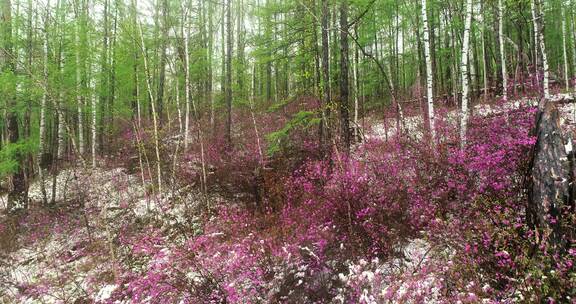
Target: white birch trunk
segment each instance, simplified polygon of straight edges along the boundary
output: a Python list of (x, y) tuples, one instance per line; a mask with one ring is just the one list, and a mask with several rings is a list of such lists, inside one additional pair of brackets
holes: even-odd
[[(159, 148), (158, 127), (157, 114), (154, 102), (151, 102), (152, 115), (153, 121), (155, 149), (157, 169), (157, 173), (158, 193), (162, 193), (162, 186), (161, 165), (160, 152)], [(148, 62), (143, 34), (141, 23), (138, 20), (138, 28), (140, 39), (140, 46), (143, 57), (144, 64), (144, 68), (146, 80), (146, 84), (149, 97), (151, 101), (155, 100), (152, 93), (152, 88), (150, 82), (150, 73), (148, 65)]]
[(91, 129), (92, 139), (91, 146), (92, 166), (94, 168), (96, 168), (97, 162), (96, 164), (97, 148), (97, 99), (97, 94), (94, 92), (91, 97), (92, 99), (92, 120)]
[[(42, 155), (43, 155), (45, 150), (46, 130), (46, 111), (48, 96), (48, 81), (49, 83), (48, 74), (48, 56), (49, 48), (48, 50), (49, 40), (48, 29), (48, 25), (50, 18), (48, 12), (49, 10), (47, 8), (46, 16), (44, 48), (43, 77), (44, 82), (43, 95), (41, 100), (40, 115), (39, 138), (39, 158), (38, 162), (40, 163)], [(50, 2), (48, 1), (47, 7), (50, 7)], [(42, 174), (41, 169), (39, 174)]]
[(354, 125), (354, 140), (355, 142), (358, 138), (359, 124), (358, 125), (359, 107), (359, 91), (358, 70), (358, 63), (356, 59), (357, 56), (353, 56), (353, 81), (355, 90), (354, 91), (354, 119), (353, 117)]
[(461, 116), (460, 127), (461, 147), (464, 148), (466, 144), (466, 139), (467, 127), (469, 115), (468, 110), (469, 87), (468, 78), (468, 58), (471, 26), (473, 9), (473, 0), (467, 0), (466, 5), (466, 11), (464, 35), (462, 44), (461, 65), (461, 72), (462, 94), (462, 103)]
[(428, 22), (427, 11), (427, 0), (422, 0), (422, 15), (424, 30), (424, 47), (425, 51), (426, 71), (427, 102), (428, 106), (428, 113), (430, 129), (433, 143), (435, 143), (436, 136), (435, 123), (434, 105), (433, 86), (433, 79), (432, 62), (430, 46), (430, 34)]
[(179, 128), (179, 133), (182, 134), (184, 129), (183, 127), (182, 114), (180, 102), (180, 97), (179, 82), (177, 77), (176, 76), (175, 83), (175, 91), (176, 97), (175, 95), (177, 111)]
[(507, 68), (505, 48), (504, 31), (504, 9), (503, 0), (498, 0), (499, 34), (500, 53), (501, 59), (501, 74), (503, 82), (503, 99), (508, 101), (508, 85)]
[(188, 151), (189, 143), (189, 137), (190, 115), (190, 86), (189, 63), (189, 50), (188, 48), (190, 31), (189, 26), (187, 23), (187, 17), (184, 23), (187, 28), (184, 37), (184, 49), (185, 65), (184, 69), (185, 77), (185, 109), (184, 140), (184, 149)]
[(535, 64), (535, 68), (534, 66), (536, 81), (539, 86), (540, 85), (539, 66), (539, 36), (537, 28), (537, 16), (535, 8), (535, 4), (532, 0), (530, 1), (531, 7), (531, 11), (533, 23), (534, 33), (534, 46)]
[(541, 3), (537, 0), (531, 0), (531, 6), (533, 18), (535, 35), (538, 37), (538, 43), (540, 47), (541, 56), (544, 76), (543, 83), (544, 96), (546, 99), (550, 98), (549, 77), (549, 69), (546, 51), (544, 36), (544, 8), (542, 7), (543, 3)]
[[(575, 22), (574, 17), (575, 17), (573, 9), (570, 9), (569, 17), (568, 19), (569, 21), (570, 31), (569, 31), (572, 35), (572, 43), (571, 47), (572, 51), (572, 76), (573, 78), (576, 73), (576, 30), (574, 22)], [(574, 8), (575, 3), (571, 0), (570, 2), (570, 6)]]
[(76, 95), (77, 102), (78, 122), (79, 149), (80, 154), (85, 154), (84, 128), (83, 119), (83, 104), (82, 93), (81, 74), (80, 65), (82, 64), (80, 58), (80, 30), (79, 21), (77, 21), (76, 24), (75, 38), (76, 48), (75, 57), (76, 55)]
[(58, 123), (57, 128), (58, 128), (57, 137), (58, 138), (57, 143), (57, 155), (58, 159), (62, 159), (64, 156), (66, 147), (65, 142), (65, 137), (66, 135), (64, 123), (65, 118), (63, 109), (62, 108), (62, 101), (61, 94), (59, 91), (57, 94), (58, 119)]
[[(48, 201), (45, 184), (44, 175), (43, 169), (41, 164), (45, 153), (46, 129), (46, 111), (48, 95), (48, 54), (49, 50), (48, 48), (49, 42), (48, 27), (48, 23), (50, 18), (47, 9), (45, 25), (44, 49), (43, 68), (43, 79), (44, 83), (43, 94), (41, 101), (40, 114), (39, 141), (38, 160), (37, 158), (38, 168), (38, 173), (40, 180), (40, 184), (43, 201), (43, 205), (47, 205)], [(49, 0), (46, 7), (50, 7), (50, 2)]]
[(563, 4), (561, 9), (562, 21), (562, 38), (563, 50), (564, 70), (565, 89), (568, 91), (570, 87), (569, 80), (569, 71), (567, 49), (567, 27), (564, 7)]
[(572, 72), (572, 76), (576, 75), (576, 44), (575, 46), (576, 40), (576, 29), (574, 25), (575, 20), (574, 19), (574, 14), (572, 13), (569, 18), (570, 22), (570, 33), (572, 33)]
[(135, 78), (136, 86), (135, 85), (136, 92), (136, 96), (137, 116), (137, 125), (140, 131), (141, 127), (141, 112), (140, 95), (139, 82), (138, 69), (136, 68)]
[(482, 16), (481, 14), (482, 20), (481, 34), (482, 54), (482, 58), (483, 78), (484, 93), (483, 95), (485, 103), (487, 100), (489, 87), (488, 89), (488, 72), (486, 58), (485, 32), (485, 23), (484, 7), (483, 2), (481, 8), (482, 10)]
[(250, 100), (250, 110), (254, 129), (255, 133), (257, 146), (259, 155), (259, 162), (263, 162), (264, 158), (262, 150), (259, 132), (256, 120), (254, 113), (254, 101), (256, 97), (256, 85), (255, 80), (256, 68), (256, 64), (253, 64), (253, 68), (252, 87), (252, 92)]

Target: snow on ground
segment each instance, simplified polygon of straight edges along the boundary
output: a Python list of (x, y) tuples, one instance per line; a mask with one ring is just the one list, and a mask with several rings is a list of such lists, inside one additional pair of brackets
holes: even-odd
[[(109, 170), (71, 169), (64, 170), (56, 176), (56, 201), (61, 204), (77, 201), (83, 202), (86, 209), (93, 208), (101, 211), (96, 217), (102, 222), (92, 222), (94, 238), (113, 240), (115, 231), (126, 216), (123, 210), (130, 209), (130, 216), (137, 218), (161, 218), (169, 225), (183, 223), (190, 211), (202, 207), (200, 197), (189, 187), (175, 189), (160, 196), (151, 195), (149, 187), (143, 183), (139, 175), (129, 175), (123, 168)], [(86, 239), (84, 228), (53, 235), (29, 244), (20, 244), (20, 248), (6, 256), (0, 255), (0, 288), (6, 288), (0, 295), (0, 303), (3, 295), (14, 296), (22, 292), (19, 288), (45, 280), (52, 282), (60, 280), (58, 276), (64, 273), (72, 274), (74, 278), (62, 286), (59, 292), (67, 299), (77, 299), (85, 296), (89, 288), (94, 301), (105, 301), (118, 286), (110, 283), (95, 285), (86, 278), (100, 275), (106, 268), (99, 266), (110, 261), (109, 255), (99, 257), (75, 255), (84, 247), (76, 241)], [(447, 248), (432, 248), (425, 239), (410, 240), (401, 250), (403, 257), (386, 261), (372, 260), (349, 261), (348, 272), (340, 273), (337, 277), (345, 284), (361, 284), (364, 303), (378, 303), (385, 299), (394, 302), (402, 302), (406, 295), (415, 293), (423, 295), (427, 303), (437, 303), (439, 298), (439, 287), (442, 283), (441, 275), (420, 270), (451, 262), (453, 255)], [(524, 104), (535, 104), (532, 100), (527, 99), (507, 103), (502, 106), (486, 104), (477, 105), (474, 109), (474, 115), (486, 116), (517, 108)], [(375, 124), (366, 137), (384, 138), (395, 134), (395, 120), (388, 120), (386, 129), (383, 123)], [(576, 108), (571, 104), (565, 104), (560, 107), (562, 124), (573, 126), (576, 121)], [(421, 116), (405, 117), (405, 129), (412, 134), (421, 134), (423, 122)], [(29, 195), (32, 203), (39, 203), (43, 200), (39, 180), (30, 186)], [(45, 296), (34, 302), (28, 298), (17, 299), (23, 303), (55, 303), (60, 301), (52, 296)], [(47, 196), (52, 197), (52, 176), (47, 176), (45, 181)], [(457, 123), (458, 111), (450, 111), (447, 118)], [(6, 194), (0, 197), (0, 208), (5, 205)], [(1, 286), (6, 281), (20, 285)], [(58, 262), (61, 255), (65, 255), (65, 263)]]
[[(63, 170), (56, 177), (56, 206), (76, 206), (76, 216), (70, 216), (71, 223), (68, 227), (63, 223), (53, 223), (64, 228), (52, 227), (48, 235), (40, 237), (33, 242), (25, 242), (18, 240), (16, 250), (0, 256), (0, 303), (17, 301), (24, 303), (57, 303), (61, 302), (72, 303), (76, 299), (84, 298), (89, 294), (93, 301), (105, 301), (117, 286), (109, 283), (100, 286), (89, 279), (101, 277), (111, 269), (112, 254), (107, 244), (115, 239), (122, 224), (138, 219), (161, 219), (168, 226), (184, 222), (186, 212), (197, 207), (200, 201), (197, 194), (189, 188), (176, 189), (161, 196), (149, 195), (139, 176), (127, 174), (123, 168), (109, 170), (95, 170), (89, 169)], [(39, 205), (42, 201), (42, 194), (39, 181), (35, 181), (30, 188), (30, 196), (31, 202)], [(43, 281), (50, 289), (57, 285), (59, 289), (48, 292), (40, 292), (43, 296), (22, 297), (22, 293), (37, 294), (35, 290), (26, 290), (26, 286), (44, 286)], [(99, 256), (82, 254), (90, 246), (99, 246), (103, 254)], [(52, 177), (47, 177), (45, 182), (49, 201), (51, 197)], [(87, 239), (88, 228), (95, 242), (80, 242)], [(82, 213), (89, 223), (89, 228), (83, 223)], [(176, 204), (174, 198), (181, 198)], [(56, 293), (61, 298), (55, 298)]]
[[(501, 104), (491, 104), (483, 103), (475, 105), (473, 111), (473, 115), (479, 115), (483, 117), (517, 109), (524, 105), (533, 106), (537, 106), (537, 100), (529, 98), (525, 98), (516, 100)], [(367, 139), (383, 139), (390, 138), (396, 134), (397, 124), (395, 118), (388, 118), (385, 122), (381, 122), (373, 124), (370, 131), (365, 135)], [(414, 116), (404, 117), (404, 122), (400, 127), (404, 130), (402, 134), (408, 134), (415, 138), (421, 138), (423, 134), (424, 124), (422, 115), (416, 115)], [(454, 124), (459, 123), (460, 111), (456, 109), (447, 112), (447, 121)], [(569, 117), (576, 117), (572, 114), (574, 110), (574, 105), (562, 105), (559, 110), (563, 111), (562, 119)], [(554, 100), (561, 100), (572, 95), (557, 95)]]

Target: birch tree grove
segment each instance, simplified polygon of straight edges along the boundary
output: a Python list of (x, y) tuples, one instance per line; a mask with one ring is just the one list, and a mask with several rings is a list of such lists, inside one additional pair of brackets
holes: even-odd
[(573, 140), (576, 120), (576, 0), (0, 0), (0, 303), (517, 303), (569, 303), (576, 298), (576, 159)]
[[(570, 92), (570, 81), (574, 74), (576, 55), (574, 8), (566, 1), (465, 1), (464, 6), (433, 0), (405, 2), (361, 0), (349, 1), (245, 0), (220, 2), (159, 0), (149, 4), (122, 0), (89, 1), (85, 0), (31, 1), (13, 0), (3, 3), (3, 72), (15, 75), (15, 79), (5, 76), (3, 108), (0, 144), (6, 147), (23, 145), (35, 152), (21, 156), (32, 161), (24, 170), (41, 179), (86, 157), (93, 168), (118, 151), (127, 121), (133, 121), (143, 139), (153, 138), (152, 151), (142, 150), (155, 172), (155, 187), (161, 188), (164, 167), (173, 167), (164, 164), (164, 138), (178, 126), (183, 147), (178, 154), (191, 153), (203, 145), (204, 161), (209, 158), (212, 140), (222, 139), (230, 152), (243, 147), (242, 122), (248, 110), (252, 128), (262, 132), (261, 150), (283, 148), (292, 129), (311, 123), (317, 131), (319, 148), (326, 155), (354, 150), (369, 128), (365, 124), (369, 116), (380, 112), (386, 141), (394, 134), (404, 136), (414, 115), (425, 118), (432, 142), (437, 144), (437, 108), (445, 103), (458, 103), (460, 107), (459, 134), (465, 144), (469, 118), (477, 104), (501, 93), (504, 100), (530, 93), (528, 79), (543, 89), (543, 97), (550, 98), (561, 80), (564, 91)], [(254, 124), (272, 125), (266, 120), (258, 121), (259, 114), (283, 110), (306, 97), (317, 100), (316, 107), (301, 109), (299, 117), (284, 113), (286, 128), (268, 129)], [(23, 74), (39, 88), (38, 92), (25, 90)], [(20, 163), (21, 158), (5, 155), (2, 163)], [(19, 178), (12, 169), (4, 175)]]
[[(206, 153), (212, 139), (221, 136), (230, 152), (234, 150), (233, 139), (240, 136), (244, 111), (249, 111), (257, 124), (259, 112), (283, 108), (305, 96), (318, 99), (317, 107), (300, 112), (315, 123), (321, 150), (330, 156), (335, 146), (344, 152), (351, 151), (366, 132), (365, 118), (375, 112), (382, 114), (385, 138), (406, 132), (408, 116), (425, 116), (432, 143), (438, 142), (436, 108), (447, 100), (460, 104), (459, 132), (464, 145), (470, 116), (481, 95), (484, 102), (501, 93), (504, 100), (527, 92), (526, 79), (533, 79), (543, 90), (544, 97), (550, 98), (560, 78), (568, 93), (576, 59), (574, 8), (567, 1), (466, 1), (464, 6), (433, 0), (405, 2), (361, 0), (352, 2), (252, 0), (220, 2), (159, 0), (149, 5), (135, 1), (107, 0), (97, 2), (85, 0), (31, 1), (13, 0), (4, 4), (3, 37), (3, 71), (17, 75), (15, 81), (6, 81), (6, 96), (17, 96), (5, 99), (0, 144), (11, 146), (23, 141), (37, 147), (37, 152), (22, 157), (32, 159), (31, 168), (22, 169), (41, 179), (48, 168), (61, 169), (87, 155), (93, 168), (116, 151), (127, 120), (133, 120), (142, 135), (150, 132), (155, 148), (144, 155), (155, 169), (156, 187), (162, 184), (164, 136), (172, 131), (174, 125), (181, 127), (183, 153), (195, 152), (201, 136)], [(272, 135), (268, 143), (272, 150), (284, 145), (285, 134), (257, 126), (258, 131)], [(39, 84), (41, 93), (20, 92), (20, 74), (27, 74), (31, 83)], [(411, 101), (419, 100), (425, 95), (426, 102), (415, 112)], [(16, 158), (6, 156), (4, 162), (14, 162)], [(471, 18), (476, 9), (481, 18)], [(296, 125), (288, 124), (285, 131), (289, 131)]]

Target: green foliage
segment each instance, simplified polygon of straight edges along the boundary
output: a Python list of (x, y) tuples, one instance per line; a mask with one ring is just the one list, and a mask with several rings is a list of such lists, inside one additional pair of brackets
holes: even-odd
[(23, 140), (16, 143), (9, 143), (4, 146), (0, 150), (0, 178), (10, 175), (16, 172), (20, 167), (19, 160), (21, 160), (24, 156), (29, 155), (36, 150), (36, 146), (34, 141), (29, 140)]
[(267, 110), (267, 112), (271, 113), (276, 112), (283, 109), (289, 105), (293, 100), (294, 99), (288, 98), (281, 100), (271, 105), (270, 106)]
[(310, 128), (312, 126), (320, 124), (321, 119), (315, 112), (309, 111), (301, 111), (295, 114), (291, 120), (287, 122), (285, 126), (281, 129), (277, 131), (271, 133), (266, 136), (266, 138), (269, 144), (267, 149), (267, 153), (270, 157), (281, 151), (284, 146), (288, 143), (289, 135), (295, 130), (299, 128), (306, 129)]
[(6, 71), (0, 74), (0, 95), (4, 97), (13, 96), (17, 95), (16, 94), (16, 83), (17, 79), (14, 73), (10, 71)]

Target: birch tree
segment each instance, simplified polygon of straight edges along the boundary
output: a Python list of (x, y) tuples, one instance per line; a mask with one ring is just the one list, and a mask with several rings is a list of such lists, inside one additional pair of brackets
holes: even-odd
[(77, 1), (76, 10), (75, 38), (75, 43), (76, 51), (75, 49), (76, 71), (76, 100), (77, 104), (78, 126), (78, 138), (79, 148), (80, 154), (85, 154), (84, 126), (83, 121), (84, 117), (83, 110), (84, 105), (83, 98), (83, 90), (81, 76), (81, 58), (80, 52), (82, 47), (80, 43), (81, 28), (80, 23), (84, 21), (80, 19), (86, 18), (83, 14), (83, 6), (77, 3), (81, 1)]
[(43, 45), (43, 66), (42, 70), (43, 90), (40, 108), (39, 127), (39, 145), (37, 158), (38, 168), (38, 172), (43, 200), (43, 204), (47, 206), (48, 202), (45, 184), (44, 174), (43, 170), (45, 169), (43, 165), (45, 157), (46, 143), (46, 119), (47, 121), (46, 113), (48, 97), (48, 85), (49, 81), (48, 77), (49, 51), (49, 28), (50, 12), (49, 14), (50, 1), (48, 0), (47, 3), (47, 7), (45, 15)]
[(328, 128), (329, 128), (328, 123), (329, 110), (328, 106), (331, 100), (330, 75), (330, 68), (329, 64), (330, 60), (329, 55), (329, 30), (328, 26), (329, 20), (329, 9), (328, 0), (321, 0), (322, 9), (321, 23), (322, 39), (322, 61), (323, 99), (322, 106), (327, 108), (324, 110), (321, 106), (322, 116), (322, 121), (320, 127), (320, 144), (323, 145), (325, 140), (329, 137)]
[(506, 100), (508, 99), (508, 85), (507, 66), (505, 49), (504, 26), (504, 9), (503, 0), (498, 0), (498, 10), (499, 32), (499, 41), (501, 61), (501, 71), (503, 91), (503, 99)]
[(549, 68), (544, 37), (544, 9), (543, 4), (538, 0), (531, 0), (531, 6), (535, 36), (538, 38), (538, 45), (540, 49), (540, 52), (543, 69), (544, 78), (543, 79), (543, 85), (544, 97), (548, 100), (550, 97), (549, 78)]
[(155, 149), (157, 173), (158, 193), (162, 193), (162, 175), (161, 168), (160, 147), (158, 133), (158, 122), (156, 109), (153, 96), (152, 87), (150, 80), (150, 73), (143, 32), (141, 23), (138, 20), (138, 33), (140, 41), (140, 47), (144, 63), (144, 69), (146, 81), (146, 85), (148, 93), (148, 96), (151, 102), (150, 104), (152, 112), (153, 128), (154, 145)]
[(97, 126), (98, 128), (97, 119), (97, 110), (98, 100), (95, 91), (92, 95), (92, 99), (91, 106), (92, 113), (91, 134), (91, 160), (92, 168), (96, 168), (97, 164)]
[(433, 80), (434, 74), (432, 68), (432, 62), (430, 44), (430, 35), (427, 12), (427, 0), (421, 0), (421, 10), (424, 30), (424, 45), (426, 68), (426, 80), (428, 115), (430, 130), (433, 144), (436, 139), (435, 124), (434, 104), (433, 87)]
[(57, 15), (58, 21), (57, 25), (59, 40), (58, 38), (57, 61), (58, 89), (57, 94), (57, 109), (58, 122), (57, 129), (58, 127), (57, 136), (57, 159), (62, 159), (66, 150), (66, 133), (64, 123), (65, 125), (65, 117), (63, 107), (64, 105), (62, 99), (63, 73), (62, 68), (64, 41), (63, 42), (64, 37), (63, 33), (64, 29), (65, 15), (64, 8), (65, 4), (65, 0), (57, 0)]
[(226, 55), (226, 78), (225, 76), (226, 86), (225, 93), (227, 117), (226, 122), (226, 137), (228, 149), (232, 149), (232, 137), (231, 133), (232, 123), (232, 69), (233, 35), (232, 37), (233, 32), (232, 9), (232, 0), (227, 0), (226, 11), (226, 21), (227, 27), (226, 31), (227, 35), (226, 48), (227, 48)]
[(561, 4), (561, 15), (562, 23), (561, 21), (562, 31), (562, 37), (563, 59), (564, 77), (565, 85), (565, 89), (568, 91), (570, 87), (569, 80), (569, 66), (568, 62), (567, 45), (567, 31), (566, 16), (564, 6), (564, 4)]
[(159, 75), (158, 86), (156, 99), (157, 105), (158, 119), (161, 126), (164, 115), (164, 93), (166, 74), (167, 49), (168, 31), (169, 26), (168, 21), (168, 0), (162, 0), (162, 30), (160, 52)]
[(185, 80), (185, 102), (184, 137), (184, 149), (187, 150), (189, 146), (189, 137), (190, 115), (190, 77), (188, 69), (190, 64), (189, 59), (189, 43), (190, 31), (188, 21), (188, 9), (182, 9), (185, 10), (183, 21), (182, 30), (182, 34), (184, 37), (184, 60), (184, 69), (183, 69)]
[(465, 25), (463, 39), (462, 43), (461, 64), (461, 73), (462, 95), (462, 103), (461, 114), (460, 129), (461, 147), (464, 148), (466, 144), (466, 139), (469, 111), (468, 107), (469, 97), (468, 68), (469, 63), (468, 60), (468, 55), (470, 47), (470, 35), (472, 19), (473, 7), (473, 0), (467, 0), (466, 5)]

